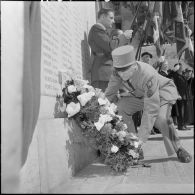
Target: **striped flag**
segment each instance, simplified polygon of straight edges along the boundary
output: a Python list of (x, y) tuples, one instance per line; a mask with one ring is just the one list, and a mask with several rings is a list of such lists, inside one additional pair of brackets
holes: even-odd
[(174, 19), (177, 15), (177, 12), (174, 0), (173, 2), (168, 1), (164, 1), (163, 4), (163, 15), (161, 29), (162, 29), (163, 39), (168, 41), (169, 43), (173, 43), (175, 38), (174, 33)]
[(152, 24), (153, 30), (153, 38), (154, 44), (156, 48), (156, 52), (158, 57), (160, 57), (162, 54), (162, 49), (160, 43), (160, 28), (162, 21), (162, 1), (155, 1), (154, 7), (153, 10)]
[(185, 52), (184, 58), (186, 63), (192, 67), (194, 67), (194, 47), (190, 36), (192, 32), (188, 26), (187, 24), (185, 27), (186, 37)]
[(182, 54), (186, 48), (186, 40), (185, 29), (183, 15), (181, 5), (181, 1), (175, 2), (174, 2), (176, 6), (177, 13), (177, 17), (175, 17), (175, 26), (174, 24), (175, 30), (175, 37), (176, 41), (177, 53), (178, 59), (180, 59)]

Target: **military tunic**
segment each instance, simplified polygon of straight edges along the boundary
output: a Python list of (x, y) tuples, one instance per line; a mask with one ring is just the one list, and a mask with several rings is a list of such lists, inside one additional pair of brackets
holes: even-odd
[[(130, 71), (131, 76), (128, 82), (122, 80), (114, 70), (111, 77), (107, 88), (105, 92), (106, 96), (111, 102), (116, 100), (118, 90), (122, 87), (127, 91), (120, 95), (122, 96), (117, 103), (119, 112), (123, 117), (124, 122), (126, 123), (129, 128), (128, 130), (134, 132), (133, 122), (131, 117), (134, 113), (138, 111), (143, 110), (140, 128), (138, 132), (139, 137), (145, 142), (150, 134), (150, 132), (154, 125), (162, 132), (164, 139), (166, 148), (169, 155), (173, 154), (180, 146), (179, 139), (171, 121), (170, 116), (171, 107), (175, 102), (180, 97), (177, 91), (177, 88), (172, 80), (162, 76), (151, 66), (143, 62), (137, 61), (138, 62), (130, 67), (131, 73)], [(172, 126), (170, 131), (170, 125)]]

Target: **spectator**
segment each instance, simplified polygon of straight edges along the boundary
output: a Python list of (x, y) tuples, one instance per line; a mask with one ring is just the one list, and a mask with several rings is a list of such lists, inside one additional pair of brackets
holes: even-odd
[(168, 77), (168, 67), (169, 69), (168, 61), (167, 60), (163, 60), (165, 61), (161, 62), (159, 70), (159, 74), (161, 74), (163, 76)]
[(194, 78), (192, 76), (193, 70), (188, 68), (186, 68), (185, 71), (184, 75), (187, 81), (187, 90), (188, 94), (187, 99), (186, 116), (186, 123), (190, 125), (194, 124)]
[(150, 59), (152, 59), (152, 57), (153, 57), (151, 53), (147, 52), (143, 52), (141, 55), (141, 57), (142, 61), (148, 64), (150, 64)]
[(173, 79), (179, 93), (181, 97), (181, 99), (178, 99), (177, 102), (178, 113), (177, 120), (178, 130), (190, 130), (186, 127), (185, 118), (186, 112), (185, 114), (187, 103), (187, 94), (188, 96), (187, 87), (187, 82), (185, 78), (182, 74), (183, 69), (183, 65), (180, 63), (178, 63), (174, 65), (175, 73), (171, 75)]

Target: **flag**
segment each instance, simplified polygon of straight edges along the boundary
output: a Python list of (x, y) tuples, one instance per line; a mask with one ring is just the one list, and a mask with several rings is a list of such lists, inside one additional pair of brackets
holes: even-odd
[(177, 2), (178, 1), (172, 3), (175, 3), (176, 8), (177, 12), (177, 17), (175, 17), (175, 21), (174, 25), (175, 29), (175, 38), (176, 42), (177, 52), (178, 59), (180, 59), (182, 54), (186, 48), (186, 37), (183, 15), (181, 5), (181, 1)]
[(160, 57), (162, 53), (162, 50), (160, 42), (160, 28), (162, 20), (162, 2), (158, 1), (155, 1), (154, 7), (153, 10), (152, 24), (151, 22), (153, 29), (153, 38), (154, 44), (156, 48), (156, 52), (158, 57)]
[(191, 37), (189, 36), (193, 33), (192, 32), (188, 26), (188, 25), (185, 26), (186, 38), (185, 51), (184, 55), (185, 53), (184, 58), (185, 62), (192, 67), (194, 67), (194, 47), (192, 43)]
[(174, 23), (174, 19), (177, 15), (177, 11), (176, 9), (175, 2), (164, 1), (163, 4), (163, 14), (161, 28), (162, 36), (164, 41), (167, 41), (172, 44), (174, 41), (174, 29), (173, 25)]

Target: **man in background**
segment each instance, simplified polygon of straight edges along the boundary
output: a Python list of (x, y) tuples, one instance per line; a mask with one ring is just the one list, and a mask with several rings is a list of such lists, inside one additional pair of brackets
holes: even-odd
[(141, 55), (141, 60), (145, 63), (150, 64), (150, 61), (152, 58), (153, 57), (151, 53), (147, 52), (143, 52)]
[(111, 9), (102, 8), (98, 13), (98, 18), (97, 23), (92, 26), (89, 33), (88, 38), (88, 42), (91, 48), (92, 53), (94, 57), (91, 69), (91, 83), (93, 87), (102, 89), (103, 91), (106, 89), (112, 70), (112, 60), (111, 51), (115, 48), (119, 46), (127, 44), (129, 40), (132, 36), (132, 30), (127, 30), (123, 33), (121, 33), (114, 39), (111, 38), (109, 34), (108, 30), (111, 29), (115, 21), (114, 20), (114, 11)]

